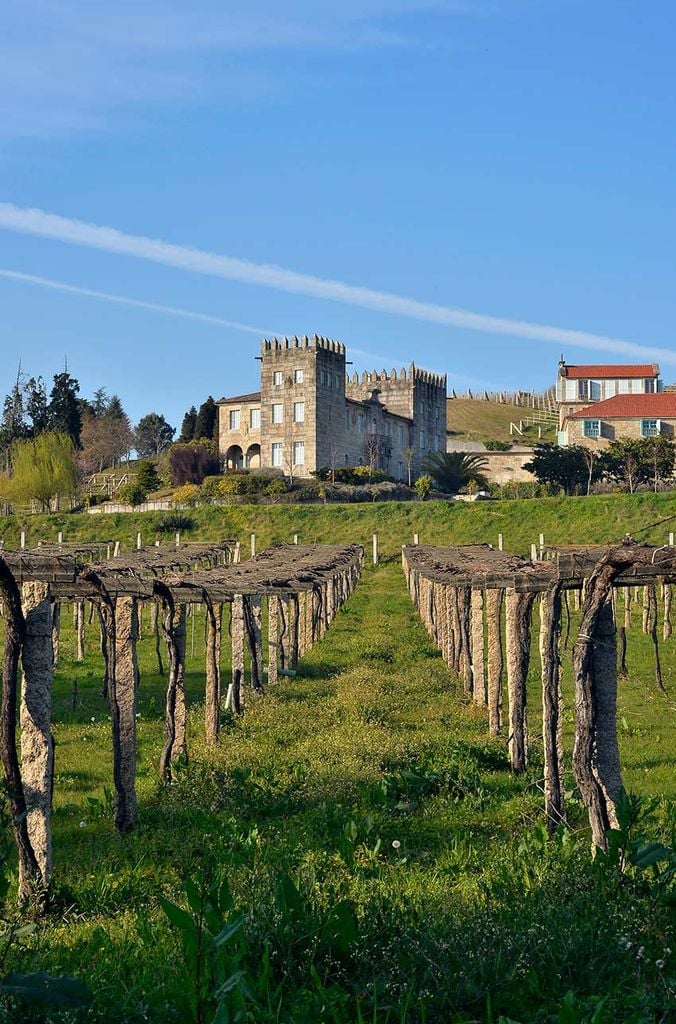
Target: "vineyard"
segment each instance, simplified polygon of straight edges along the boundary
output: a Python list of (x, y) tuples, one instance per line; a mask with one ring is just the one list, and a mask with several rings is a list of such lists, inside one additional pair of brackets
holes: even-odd
[[(143, 1021), (380, 1022), (564, 1022), (667, 1021), (673, 1009), (673, 930), (668, 899), (673, 872), (674, 656), (670, 604), (675, 562), (667, 541), (670, 495), (569, 501), (588, 512), (575, 520), (556, 499), (459, 509), (430, 505), (303, 510), (246, 508), (197, 511), (191, 537), (154, 545), (154, 516), (110, 517), (108, 537), (94, 537), (89, 517), (42, 517), (11, 524), (2, 553), (4, 679), (0, 747), (9, 787), (4, 806), (7, 941), (0, 1020)], [(39, 970), (58, 980), (52, 1001), (25, 994)], [(608, 543), (645, 528), (639, 543)]]

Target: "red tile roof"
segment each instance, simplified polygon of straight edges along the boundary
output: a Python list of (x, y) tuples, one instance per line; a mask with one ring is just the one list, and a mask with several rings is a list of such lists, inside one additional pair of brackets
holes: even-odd
[(676, 419), (676, 393), (661, 392), (655, 394), (619, 395), (593, 404), (572, 414), (569, 418), (583, 419), (588, 418), (599, 419), (622, 418), (671, 418)]
[(659, 376), (659, 366), (655, 364), (647, 364), (629, 365), (592, 364), (588, 365), (568, 365), (562, 368), (562, 375), (569, 379), (628, 379), (654, 377)]

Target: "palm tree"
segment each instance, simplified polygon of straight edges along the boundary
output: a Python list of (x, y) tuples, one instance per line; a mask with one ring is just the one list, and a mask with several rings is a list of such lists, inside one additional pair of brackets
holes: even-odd
[(423, 469), (431, 475), (439, 488), (448, 493), (456, 493), (463, 487), (472, 482), (476, 483), (480, 488), (489, 488), (488, 480), (485, 474), (488, 467), (487, 460), (479, 455), (456, 452), (445, 453), (437, 452), (427, 456), (423, 462)]

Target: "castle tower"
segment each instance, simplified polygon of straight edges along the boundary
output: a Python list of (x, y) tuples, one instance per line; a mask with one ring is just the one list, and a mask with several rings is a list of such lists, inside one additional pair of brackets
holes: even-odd
[(340, 447), (345, 426), (345, 346), (341, 343), (315, 336), (263, 340), (261, 351), (261, 416), (262, 464), (280, 469), (287, 475), (308, 476), (317, 468), (329, 464), (333, 455), (332, 446)]

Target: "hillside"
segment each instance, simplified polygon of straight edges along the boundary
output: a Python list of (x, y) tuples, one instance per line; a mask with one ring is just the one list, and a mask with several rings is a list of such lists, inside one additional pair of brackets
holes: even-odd
[[(537, 424), (525, 427), (523, 436), (516, 435), (510, 436), (510, 422), (514, 422), (518, 425), (520, 419), (534, 414), (533, 410), (483, 400), (458, 398), (447, 400), (447, 431), (450, 439), (461, 441), (477, 441), (496, 440), (526, 444), (535, 444), (538, 440)], [(542, 426), (543, 440), (555, 441), (555, 431), (553, 427), (543, 422)]]
[[(676, 513), (676, 493), (654, 493), (605, 495), (577, 498), (557, 498), (469, 503), (429, 502), (398, 502), (346, 505), (244, 505), (200, 507), (187, 512), (195, 528), (183, 538), (197, 540), (239, 539), (245, 547), (252, 532), (257, 535), (259, 547), (291, 541), (296, 533), (302, 542), (360, 543), (370, 545), (373, 532), (379, 533), (382, 553), (397, 556), (403, 543), (410, 542), (414, 532), (419, 534), (422, 543), (444, 544), (486, 542), (497, 544), (498, 533), (503, 533), (505, 549), (526, 555), (543, 532), (546, 543), (602, 542), (613, 541)], [(157, 531), (167, 513), (145, 513), (29, 515), (0, 518), (0, 537), (9, 547), (18, 547), (21, 528), (26, 530), (29, 547), (40, 540), (54, 542), (61, 530), (65, 541), (120, 540), (125, 547), (135, 546), (138, 531), (145, 545), (163, 537), (173, 543), (174, 532), (164, 535)], [(665, 543), (673, 523), (641, 534), (641, 539)]]

